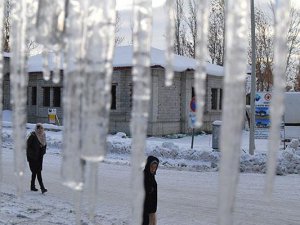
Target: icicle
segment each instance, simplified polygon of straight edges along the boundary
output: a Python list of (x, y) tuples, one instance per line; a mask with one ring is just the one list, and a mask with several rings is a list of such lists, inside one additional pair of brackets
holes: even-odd
[[(100, 1), (94, 0), (88, 0), (84, 8), (85, 12), (84, 30), (83, 34), (84, 52), (83, 58), (84, 68), (84, 83), (82, 99), (82, 145), (84, 148), (82, 149), (81, 158), (87, 162), (90, 167), (88, 176), (90, 181), (87, 185), (89, 197), (88, 199), (95, 199), (97, 195), (97, 188), (98, 176), (97, 178), (98, 163), (103, 160), (106, 152), (106, 137), (108, 132), (109, 116), (111, 100), (111, 93), (112, 63), (114, 49), (115, 17), (115, 0)], [(95, 208), (95, 201), (89, 201), (91, 211)], [(93, 217), (94, 212), (89, 211), (90, 217)]]
[(167, 25), (166, 32), (166, 48), (165, 57), (166, 61), (165, 72), (165, 85), (167, 86), (171, 86), (173, 82), (174, 73), (173, 68), (174, 48), (175, 25), (174, 6), (175, 0), (167, 0), (166, 3), (166, 9), (168, 13)]
[(64, 104), (64, 119), (63, 142), (63, 154), (62, 173), (63, 183), (67, 186), (75, 190), (82, 190), (83, 182), (83, 171), (84, 162), (80, 160), (81, 148), (81, 135), (80, 131), (81, 127), (81, 106), (82, 84), (81, 71), (82, 69), (81, 64), (82, 58), (81, 53), (82, 45), (81, 41), (82, 37), (82, 25), (83, 21), (80, 2), (76, 1), (69, 1), (66, 27), (66, 37), (65, 41), (66, 45), (65, 54), (65, 59), (64, 84), (63, 100)]
[(133, 7), (134, 24), (133, 35), (133, 69), (132, 73), (134, 86), (133, 93), (133, 105), (131, 123), (132, 145), (132, 155), (131, 159), (132, 167), (131, 181), (132, 189), (133, 211), (133, 220), (131, 224), (138, 225), (142, 223), (141, 218), (142, 213), (144, 196), (143, 177), (143, 169), (145, 154), (147, 129), (149, 102), (151, 95), (151, 88), (150, 84), (151, 80), (150, 63), (151, 40), (152, 24), (152, 6), (150, 0), (135, 0)]
[(108, 130), (109, 115), (110, 107), (111, 93), (112, 59), (113, 55), (114, 43), (115, 6), (115, 2), (109, 0), (105, 1), (89, 0), (86, 15), (87, 15), (86, 20), (84, 23), (85, 29), (84, 35), (85, 41), (82, 41), (85, 43), (84, 72), (84, 77), (85, 83), (83, 91), (83, 111), (82, 124), (84, 132), (83, 135), (83, 142), (84, 150), (82, 153), (82, 158), (88, 161), (102, 161), (105, 153), (106, 137)]
[(62, 61), (61, 56), (61, 52), (59, 51), (60, 52), (56, 52), (55, 55), (55, 63), (54, 65), (56, 66), (52, 69), (54, 70), (53, 73), (53, 79), (52, 77), (53, 83), (57, 83), (56, 84), (60, 82), (60, 72), (62, 68), (61, 61)]
[(27, 91), (28, 75), (26, 69), (26, 22), (26, 6), (27, 0), (12, 0), (11, 29), (11, 51), (12, 55), (11, 57), (10, 68), (11, 96), (11, 100), (13, 112), (12, 114), (13, 118), (14, 154), (14, 166), (17, 183), (17, 191), (19, 195), (22, 193), (23, 187), (23, 179), (25, 164), (25, 154), (24, 152), (26, 148), (26, 132), (27, 112), (26, 108), (27, 96)]
[(270, 108), (271, 118), (271, 126), (269, 136), (268, 150), (267, 173), (265, 190), (267, 198), (270, 198), (272, 193), (274, 178), (276, 172), (277, 158), (277, 152), (280, 146), (280, 128), (282, 121), (284, 110), (284, 93), (285, 83), (286, 65), (285, 56), (287, 56), (288, 49), (287, 46), (287, 39), (289, 19), (289, 8), (290, 4), (289, 0), (278, 0), (276, 6), (276, 19), (274, 49), (274, 84), (272, 94), (271, 104)]
[(220, 166), (218, 215), (218, 225), (233, 225), (233, 209), (239, 173), (239, 164), (242, 128), (244, 115), (245, 101), (244, 84), (246, 75), (247, 63), (247, 21), (249, 8), (248, 5), (248, 0), (242, 0), (238, 1), (232, 0), (228, 0), (227, 5), (228, 7), (226, 21), (226, 49), (225, 74), (224, 107), (222, 116), (221, 139), (221, 148), (222, 154)]
[[(36, 41), (44, 46), (44, 50), (49, 49), (53, 50), (56, 54), (60, 54), (62, 47), (63, 49), (62, 42), (65, 29), (65, 7), (67, 0), (39, 0), (37, 19), (36, 26)], [(43, 57), (44, 62), (43, 66), (44, 66), (43, 72), (47, 73), (49, 69), (47, 67), (46, 59), (44, 55)], [(53, 71), (55, 75), (53, 77), (53, 83), (59, 82), (56, 71)], [(60, 61), (56, 60), (54, 62), (54, 68), (59, 68), (60, 64)], [(50, 80), (50, 74), (44, 74), (44, 80)]]
[(49, 61), (48, 52), (45, 48), (42, 53), (43, 70), (43, 79), (46, 81), (50, 80), (50, 76)]
[[(2, 182), (2, 144), (2, 135), (0, 137), (0, 186)], [(3, 58), (1, 55), (0, 60), (0, 87), (3, 87)], [(1, 1), (0, 4), (0, 21), (4, 21), (4, 17), (5, 1)], [(1, 100), (0, 102), (0, 118), (2, 118), (2, 113), (3, 105)], [(4, 98), (3, 97), (3, 88), (0, 88), (0, 99)], [(0, 35), (0, 41), (2, 47), (4, 45), (3, 44), (2, 38), (3, 40), (3, 35)], [(2, 119), (0, 121), (0, 133), (2, 134)], [(0, 30), (3, 31), (3, 22), (1, 22), (0, 25)]]
[(66, 19), (66, 29), (64, 43), (65, 48), (64, 51), (64, 77), (63, 82), (64, 86), (63, 99), (64, 104), (63, 151), (63, 160), (61, 170), (63, 182), (64, 185), (76, 191), (74, 194), (74, 203), (76, 210), (76, 224), (81, 224), (81, 214), (80, 210), (84, 180), (85, 161), (80, 158), (81, 154), (82, 139), (81, 134), (82, 93), (83, 83), (83, 79), (81, 75), (82, 67), (82, 34), (83, 30), (82, 28), (83, 22), (82, 3), (75, 0), (71, 0), (66, 7), (68, 13)]
[(197, 18), (197, 37), (195, 51), (195, 58), (197, 61), (195, 73), (195, 82), (196, 104), (197, 105), (196, 112), (196, 116), (197, 120), (196, 124), (197, 128), (202, 126), (205, 101), (205, 94), (206, 90), (205, 86), (206, 80), (206, 69), (207, 47), (208, 26), (209, 14), (209, 9), (208, 5), (209, 1), (207, 0), (202, 0), (198, 3), (195, 2), (196, 5), (195, 8), (198, 9)]

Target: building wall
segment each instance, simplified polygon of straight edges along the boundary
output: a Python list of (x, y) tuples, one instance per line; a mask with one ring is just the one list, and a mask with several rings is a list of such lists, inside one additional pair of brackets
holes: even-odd
[(114, 70), (112, 80), (112, 85), (116, 85), (116, 109), (112, 109), (110, 112), (110, 125), (109, 123), (110, 128), (109, 129), (111, 133), (115, 133), (119, 131), (120, 131), (124, 132), (128, 134), (130, 133), (130, 129), (129, 124), (131, 118), (132, 98), (131, 99), (132, 93), (132, 81), (131, 68), (123, 68), (125, 69)]
[[(165, 87), (164, 69), (159, 67), (151, 69), (152, 77), (152, 90), (150, 103), (148, 129), (148, 135), (163, 135), (175, 133), (189, 133), (193, 130), (188, 126), (188, 116), (190, 112), (190, 102), (192, 98), (192, 91), (194, 84), (193, 71), (176, 72), (174, 76), (173, 86)], [(62, 125), (63, 121), (63, 111), (62, 107), (63, 103), (62, 98), (63, 94), (62, 85), (63, 87), (62, 74), (60, 83), (54, 84), (51, 80), (47, 81), (44, 80), (41, 73), (29, 73), (28, 94), (28, 122), (35, 123), (37, 122), (48, 123), (48, 108), (56, 109), (59, 120)], [(114, 133), (121, 131), (130, 134), (130, 125), (132, 105), (132, 98), (133, 90), (131, 68), (118, 68), (113, 71), (112, 85), (116, 87), (116, 108), (110, 110), (110, 115), (109, 132)], [(206, 84), (207, 93), (205, 99), (206, 103), (204, 111), (204, 125), (198, 130), (212, 131), (212, 121), (221, 120), (221, 109), (211, 109), (212, 93), (212, 88), (220, 90), (223, 86), (223, 81), (222, 77), (210, 76), (208, 74)], [(4, 95), (3, 102), (4, 104), (4, 109), (11, 109), (9, 102), (9, 74), (6, 72), (3, 85)], [(53, 87), (61, 87), (61, 107), (53, 107)], [(43, 106), (43, 87), (50, 87), (50, 106)], [(37, 87), (37, 105), (32, 105), (32, 87)], [(218, 98), (220, 94), (218, 90)]]
[[(62, 100), (63, 92), (62, 88), (63, 78), (61, 74), (61, 77), (60, 82), (56, 84), (51, 81), (53, 80), (45, 81), (43, 78), (43, 76), (41, 72), (37, 72), (39, 73), (30, 73), (29, 75), (28, 88), (28, 99), (27, 103), (28, 103), (27, 107), (28, 117), (28, 122), (33, 123), (41, 122), (42, 123), (48, 123), (48, 109), (56, 109), (56, 113), (59, 119), (59, 123), (62, 124), (63, 122), (63, 111), (62, 104), (63, 104)], [(54, 97), (53, 93), (54, 95), (53, 87), (61, 87), (61, 100), (60, 98), (61, 107), (54, 107), (53, 103)], [(50, 89), (50, 106), (43, 106), (43, 88), (45, 87), (49, 87)], [(37, 103), (36, 105), (32, 105), (32, 87), (36, 87), (37, 89)]]

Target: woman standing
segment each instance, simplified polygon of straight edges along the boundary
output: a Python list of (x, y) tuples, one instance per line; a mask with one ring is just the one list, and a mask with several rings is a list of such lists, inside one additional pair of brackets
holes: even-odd
[(43, 157), (46, 152), (46, 137), (43, 126), (41, 123), (37, 123), (35, 127), (35, 131), (31, 132), (31, 133), (27, 141), (27, 149), (26, 151), (30, 169), (32, 173), (31, 180), (31, 191), (38, 191), (35, 186), (35, 181), (36, 177), (37, 177), (41, 190), (42, 194), (43, 193), (47, 192), (47, 189), (45, 188), (43, 183), (41, 171), (42, 171)]
[(143, 221), (142, 225), (156, 225), (156, 220), (157, 200), (157, 184), (155, 178), (156, 173), (159, 163), (159, 159), (153, 156), (148, 156), (147, 161), (144, 171), (144, 181), (145, 197), (143, 215)]

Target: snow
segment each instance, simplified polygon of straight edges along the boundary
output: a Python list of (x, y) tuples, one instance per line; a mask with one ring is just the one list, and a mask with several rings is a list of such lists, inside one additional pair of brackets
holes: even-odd
[[(113, 67), (117, 68), (120, 67), (133, 67), (132, 58), (133, 53), (132, 46), (120, 46), (115, 48), (115, 52), (113, 60)], [(180, 72), (188, 70), (195, 70), (196, 66), (196, 60), (179, 55), (175, 55), (173, 62), (173, 67), (175, 72)], [(156, 48), (151, 47), (151, 66), (158, 66), (165, 67), (166, 65), (165, 59), (165, 55), (164, 51)], [(42, 54), (39, 54), (29, 57), (28, 62), (28, 72), (38, 72), (43, 71), (43, 63)], [(224, 76), (224, 69), (220, 66), (207, 63), (206, 66), (207, 74), (218, 76)], [(48, 57), (49, 61), (49, 67), (51, 71), (54, 67), (54, 53), (49, 53)]]
[[(183, 134), (176, 134), (163, 137), (148, 137), (146, 153), (159, 157), (160, 164), (157, 176), (159, 196), (158, 205), (158, 224), (168, 225), (179, 224), (203, 224), (207, 225), (216, 223), (218, 175), (220, 152), (211, 149), (212, 135), (203, 133), (195, 136), (193, 149), (191, 149), (191, 136)], [(0, 187), (0, 224), (75, 224), (76, 214), (73, 199), (73, 192), (61, 185), (60, 168), (62, 160), (62, 127), (44, 123), (46, 129), (48, 148), (45, 156), (43, 174), (45, 184), (49, 191), (46, 195), (29, 191), (30, 171), (26, 167), (25, 178), (25, 191), (20, 199), (16, 196), (15, 185), (16, 181), (13, 172), (13, 161), (11, 115), (11, 111), (3, 111), (4, 127), (2, 133), (3, 140), (2, 159), (3, 177)], [(237, 205), (234, 215), (236, 224), (288, 224), (295, 225), (300, 223), (300, 216), (298, 212), (300, 204), (300, 180), (298, 175), (300, 171), (300, 154), (299, 141), (294, 139), (285, 150), (280, 150), (278, 160), (277, 175), (276, 180), (274, 196), (272, 204), (263, 200), (263, 187), (266, 165), (267, 140), (256, 140), (256, 150), (253, 156), (248, 154), (248, 141), (249, 135), (248, 131), (243, 131), (243, 138), (240, 169), (241, 173), (239, 188), (237, 195)], [(130, 207), (128, 207), (130, 199), (130, 164), (131, 138), (124, 133), (120, 132), (107, 137), (108, 152), (103, 163), (100, 164), (99, 173), (100, 187), (96, 211), (95, 224), (125, 225), (130, 224)], [(83, 200), (82, 207), (81, 224), (89, 224), (86, 202)], [(34, 129), (34, 124), (27, 124), (27, 132), (30, 133)]]

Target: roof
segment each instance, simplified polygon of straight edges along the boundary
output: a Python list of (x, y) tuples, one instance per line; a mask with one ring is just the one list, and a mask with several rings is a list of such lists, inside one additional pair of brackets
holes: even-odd
[[(132, 61), (133, 51), (132, 45), (127, 46), (122, 46), (116, 47), (113, 60), (113, 68), (128, 67), (132, 67), (133, 65)], [(195, 70), (196, 66), (196, 60), (194, 59), (178, 55), (174, 55), (173, 63), (173, 67), (175, 72), (180, 72), (188, 70)], [(165, 51), (151, 47), (151, 65), (152, 67), (156, 66), (160, 66), (164, 68), (166, 67), (165, 58)], [(42, 67), (43, 63), (42, 54), (32, 56), (28, 58), (28, 72), (38, 72), (43, 71)], [(224, 68), (221, 66), (215, 65), (207, 62), (206, 64), (207, 74), (215, 76), (224, 76)], [(49, 68), (51, 69), (55, 67), (53, 62), (54, 54), (50, 52), (48, 56), (49, 58)]]

